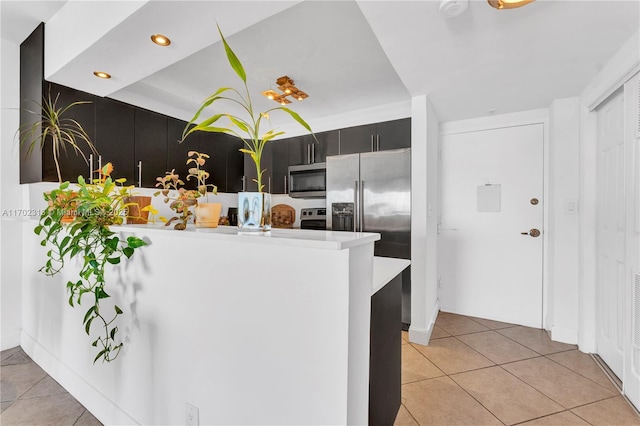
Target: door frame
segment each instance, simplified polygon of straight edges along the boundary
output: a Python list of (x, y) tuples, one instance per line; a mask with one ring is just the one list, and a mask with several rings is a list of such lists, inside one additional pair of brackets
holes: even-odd
[[(543, 231), (548, 229), (550, 213), (553, 209), (549, 186), (550, 178), (549, 173), (550, 169), (549, 144), (549, 110), (545, 108), (526, 111), (452, 122), (441, 123), (439, 139), (438, 179), (440, 195), (438, 199), (442, 199), (442, 166), (441, 162), (442, 152), (442, 136), (497, 129), (501, 128), (537, 124), (543, 124)], [(551, 254), (549, 248), (549, 234), (546, 233), (543, 240), (542, 291), (542, 324), (544, 329), (549, 329), (548, 308), (550, 306), (549, 277)], [(442, 212), (438, 211), (438, 230), (441, 226)]]

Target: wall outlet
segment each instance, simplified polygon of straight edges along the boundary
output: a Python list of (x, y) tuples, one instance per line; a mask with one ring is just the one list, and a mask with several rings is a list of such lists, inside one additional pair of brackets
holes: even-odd
[(198, 408), (188, 403), (186, 403), (185, 410), (185, 424), (188, 426), (198, 426), (199, 424), (199, 412)]

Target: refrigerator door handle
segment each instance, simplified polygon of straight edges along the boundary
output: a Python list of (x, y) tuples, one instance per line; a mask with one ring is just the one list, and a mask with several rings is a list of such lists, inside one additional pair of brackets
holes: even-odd
[(360, 212), (359, 205), (359, 183), (356, 179), (356, 181), (354, 181), (354, 205), (353, 228), (353, 232), (358, 232)]
[(360, 232), (364, 232), (364, 185), (365, 181), (361, 180), (360, 185), (360, 198), (359, 209), (360, 217), (359, 221), (360, 227)]

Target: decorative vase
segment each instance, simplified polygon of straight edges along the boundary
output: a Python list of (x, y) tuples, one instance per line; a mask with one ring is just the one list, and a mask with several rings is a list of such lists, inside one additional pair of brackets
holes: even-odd
[(237, 219), (239, 232), (266, 232), (271, 230), (271, 194), (262, 192), (238, 192), (238, 208)]
[(142, 210), (151, 204), (151, 196), (128, 196), (130, 197), (125, 197), (123, 201), (127, 204), (127, 209), (126, 224), (147, 224), (148, 220), (149, 210)]
[(201, 228), (216, 228), (218, 225), (222, 207), (222, 203), (211, 203), (199, 202), (195, 207), (195, 223), (196, 227)]

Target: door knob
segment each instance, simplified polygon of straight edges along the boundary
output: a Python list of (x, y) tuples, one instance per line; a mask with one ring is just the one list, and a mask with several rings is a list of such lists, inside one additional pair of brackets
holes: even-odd
[(533, 227), (530, 231), (526, 232), (521, 232), (521, 235), (529, 235), (533, 237), (539, 237), (541, 233), (540, 232), (538, 229), (534, 228)]

